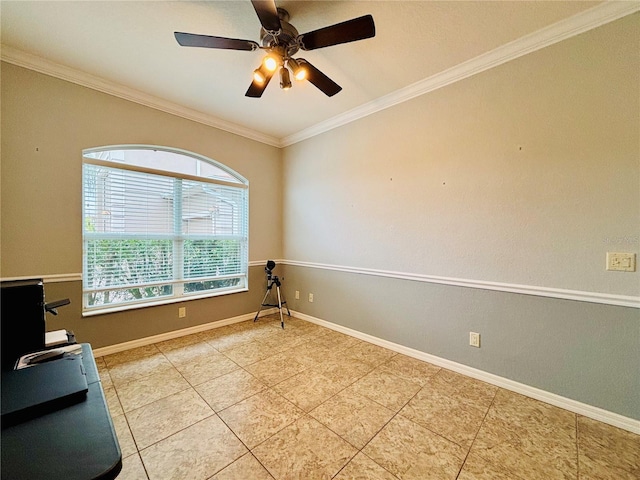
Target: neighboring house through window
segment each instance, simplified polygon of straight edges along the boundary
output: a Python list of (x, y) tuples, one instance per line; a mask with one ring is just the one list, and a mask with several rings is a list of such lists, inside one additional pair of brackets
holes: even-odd
[(84, 312), (88, 313), (170, 302), (247, 290), (248, 258), (248, 182), (240, 175), (222, 164), (196, 154), (165, 147), (133, 146), (92, 148), (83, 152), (83, 284)]

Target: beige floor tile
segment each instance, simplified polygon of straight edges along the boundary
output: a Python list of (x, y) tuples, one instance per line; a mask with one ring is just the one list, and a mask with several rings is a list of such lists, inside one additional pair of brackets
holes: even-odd
[(121, 362), (109, 367), (109, 373), (111, 377), (113, 385), (117, 387), (125, 383), (145, 377), (149, 375), (172, 369), (173, 365), (168, 361), (164, 355), (158, 352), (158, 353), (131, 360), (125, 362)]
[(123, 465), (120, 473), (117, 478), (120, 480), (148, 480), (147, 474), (140, 458), (138, 454), (128, 456), (122, 460)]
[(393, 475), (362, 453), (358, 453), (340, 472), (333, 480), (397, 480), (397, 477)]
[(176, 368), (191, 385), (195, 386), (223, 375), (231, 372), (240, 368), (237, 364), (226, 357), (221, 355), (214, 358), (200, 357), (190, 361), (176, 365)]
[(249, 372), (268, 385), (274, 385), (291, 377), (306, 369), (306, 366), (295, 358), (288, 355), (284, 351), (275, 355), (245, 367)]
[(500, 389), (479, 431), (471, 451), (492, 463), (499, 464), (504, 468), (523, 478), (558, 479), (577, 479), (577, 458), (576, 419), (574, 414), (533, 399)]
[(389, 360), (393, 357), (397, 355), (397, 353), (391, 350), (372, 344), (365, 342), (361, 342), (347, 349), (346, 352), (350, 357), (360, 360), (373, 366), (377, 366)]
[(108, 388), (103, 388), (103, 390), (111, 416), (115, 416), (125, 414), (121, 404), (114, 387), (110, 387)]
[(211, 480), (274, 480), (267, 470), (263, 467), (251, 453), (248, 453), (243, 456), (211, 478)]
[(121, 404), (125, 412), (133, 410), (183, 390), (190, 388), (190, 385), (176, 369), (172, 368), (124, 384), (116, 388)]
[(274, 322), (266, 322), (262, 321), (254, 322), (251, 320), (237, 324), (238, 332), (242, 333), (251, 341), (257, 341), (263, 338), (267, 337), (275, 332), (281, 331), (280, 323), (278, 318), (277, 324)]
[(122, 455), (123, 458), (127, 457), (138, 452), (138, 451), (131, 432), (125, 415), (119, 415), (117, 416), (112, 416), (112, 420), (115, 428)]
[(306, 334), (310, 335), (314, 338), (324, 335), (330, 331), (328, 328), (302, 320), (298, 319), (292, 317), (292, 320), (287, 321), (287, 325), (289, 325), (293, 322), (297, 322), (296, 326)]
[(310, 374), (321, 374), (330, 378), (335, 382), (344, 387), (349, 386), (366, 375), (374, 369), (371, 365), (346, 356), (342, 357), (342, 351), (337, 354), (330, 357), (323, 363), (309, 368)]
[(310, 417), (304, 416), (252, 450), (257, 459), (262, 463), (276, 480), (318, 479), (333, 478), (358, 451), (352, 446), (318, 422)]
[(240, 329), (240, 323), (236, 323), (234, 324), (226, 325), (214, 328), (201, 332), (203, 340), (209, 343), (214, 339), (218, 339), (234, 333)]
[(288, 352), (293, 355), (295, 355), (298, 360), (310, 367), (323, 362), (332, 355), (332, 350), (328, 347), (321, 346), (312, 341), (306, 342), (291, 348)]
[(250, 449), (262, 442), (302, 416), (304, 412), (278, 394), (270, 390), (265, 390), (217, 413), (219, 416)]
[(357, 393), (351, 388), (347, 388), (318, 407), (311, 411), (310, 415), (325, 425), (350, 443), (355, 447), (359, 449), (363, 448), (393, 416), (394, 412), (371, 400)]
[(269, 335), (259, 339), (258, 341), (262, 343), (267, 347), (276, 352), (282, 352), (290, 349), (294, 347), (310, 341), (307, 334), (303, 331), (298, 330), (294, 328), (285, 328), (284, 330), (280, 329), (274, 329), (272, 333)]
[[(238, 324), (247, 328), (253, 328), (253, 326), (269, 326), (273, 328), (280, 328), (280, 318), (279, 313), (273, 313), (265, 315), (263, 310), (258, 319), (258, 321), (254, 321), (253, 319), (242, 322)], [(286, 315), (286, 308), (283, 312), (283, 316), (286, 322), (287, 321), (294, 318)]]
[(122, 363), (126, 363), (147, 357), (156, 355), (160, 352), (156, 346), (152, 344), (143, 346), (104, 356), (103, 358), (107, 367), (112, 367)]
[(502, 469), (499, 464), (492, 462), (488, 462), (478, 455), (472, 454), (467, 457), (461, 472), (456, 480), (530, 480), (529, 477), (522, 478), (517, 476), (512, 472)]
[(103, 362), (97, 363), (98, 374), (102, 385), (103, 388), (113, 387), (113, 383), (105, 363)]
[(640, 479), (640, 436), (582, 416), (578, 416), (578, 459), (579, 463), (580, 479), (623, 480)]
[(194, 388), (210, 406), (214, 411), (218, 412), (247, 398), (267, 388), (265, 384), (243, 369), (239, 369), (198, 385)]
[(126, 413), (128, 422), (139, 450), (143, 449), (205, 418), (215, 414), (206, 403), (192, 388), (162, 399), (135, 410)]
[(498, 388), (489, 384), (446, 369), (440, 369), (437, 373), (428, 380), (429, 384), (443, 393), (451, 396), (457, 399), (479, 407), (488, 408), (496, 395)]
[(379, 368), (413, 383), (424, 386), (431, 377), (441, 370), (441, 368), (432, 364), (404, 355), (398, 354), (382, 365)]
[(196, 480), (209, 478), (245, 454), (248, 451), (216, 415), (208, 418), (190, 426), (142, 451), (141, 456), (148, 473), (150, 480)]
[(442, 392), (438, 387), (438, 382), (430, 381), (409, 402), (400, 412), (401, 415), (462, 446), (469, 448), (474, 440), (487, 413), (488, 407), (479, 406), (454, 394), (450, 395)]
[(200, 342), (176, 347), (164, 352), (165, 357), (174, 365), (177, 366), (197, 360), (204, 357), (205, 358), (214, 360), (216, 359), (223, 358), (223, 355), (206, 342)]
[(456, 478), (463, 463), (467, 450), (441, 437), (419, 425), (399, 416), (395, 416), (362, 451), (365, 454), (381, 466), (395, 475), (404, 480), (414, 479), (418, 480), (452, 480)]
[(384, 370), (376, 369), (366, 375), (354, 383), (351, 387), (354, 391), (371, 399), (390, 409), (395, 413), (399, 411), (421, 388), (418, 384), (407, 381)]
[(198, 344), (204, 342), (207, 337), (207, 335), (201, 332), (193, 334), (187, 335), (157, 343), (155, 345), (161, 352), (166, 353), (172, 350), (185, 347), (191, 345)]
[(564, 439), (568, 437), (575, 440), (577, 424), (577, 414), (519, 394), (502, 389), (498, 389), (489, 413), (489, 418), (493, 420), (500, 419), (501, 422), (510, 426), (522, 426), (532, 433), (551, 438)]
[(306, 412), (308, 412), (340, 391), (343, 387), (328, 377), (318, 374), (310, 374), (306, 370), (274, 386), (273, 389), (294, 404)]
[[(285, 330), (281, 329), (278, 314), (241, 322), (95, 359), (123, 454), (122, 480), (168, 479), (229, 480), (267, 480), (286, 478), (301, 480), (394, 479), (446, 480), (459, 474), (458, 480), (628, 480), (640, 478), (640, 436), (630, 433), (438, 367), (294, 317), (285, 317)], [(382, 405), (398, 406), (404, 405), (399, 415)], [(256, 457), (246, 450), (253, 447)]]
[(252, 341), (250, 342), (241, 344), (224, 351), (224, 354), (240, 366), (245, 366), (259, 361), (279, 353), (271, 347), (259, 341)]
[[(223, 351), (235, 347), (244, 343), (248, 343), (256, 340), (256, 335), (257, 334), (237, 326), (222, 327), (226, 329), (226, 330), (217, 333), (219, 334), (206, 339), (206, 342), (218, 350)], [(221, 335), (222, 332), (227, 332), (223, 335)]]
[(334, 351), (341, 351), (362, 343), (362, 341), (356, 338), (328, 328), (327, 331), (313, 339), (313, 342), (321, 346), (327, 347)]

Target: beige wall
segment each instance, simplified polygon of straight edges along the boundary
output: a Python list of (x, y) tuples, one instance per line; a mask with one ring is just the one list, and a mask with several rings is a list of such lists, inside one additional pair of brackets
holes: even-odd
[(640, 274), (604, 271), (606, 251), (640, 251), (640, 103), (639, 14), (623, 19), (289, 147), (285, 149), (284, 256), (291, 260), (476, 280), (636, 296), (640, 294)]
[(82, 149), (107, 145), (134, 144), (160, 145), (179, 148), (212, 158), (232, 168), (250, 181), (250, 260), (262, 260), (281, 256), (281, 154), (279, 149), (254, 141), (25, 69), (2, 63), (2, 253), (1, 274), (3, 278), (19, 276), (76, 273), (82, 272), (81, 192)]
[[(261, 261), (282, 256), (282, 171), (280, 150), (267, 145), (9, 64), (2, 63), (1, 78), (2, 97), (1, 106), (2, 155), (1, 164), (1, 255), (0, 274), (2, 278), (75, 274), (82, 273), (81, 183), (82, 149), (107, 145), (140, 144), (169, 146), (201, 154), (227, 165), (250, 181), (249, 261)], [(264, 275), (261, 267), (251, 268), (250, 293), (229, 295), (189, 303), (187, 320), (177, 320), (177, 305), (149, 308), (118, 314), (81, 318), (81, 282), (65, 282), (46, 285), (47, 300), (70, 296), (74, 304), (60, 310), (60, 317), (49, 317), (49, 327), (74, 329), (80, 340), (103, 346), (174, 330), (255, 311), (259, 305)]]

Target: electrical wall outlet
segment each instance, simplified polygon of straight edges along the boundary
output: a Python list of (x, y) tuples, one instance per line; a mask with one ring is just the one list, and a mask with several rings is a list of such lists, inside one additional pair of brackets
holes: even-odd
[(295, 292), (295, 299), (298, 300), (300, 299), (300, 293), (297, 289)]
[(615, 271), (636, 272), (636, 253), (623, 253), (607, 252), (606, 257), (606, 270), (611, 271)]
[(309, 293), (308, 297), (308, 301), (311, 303), (313, 303), (314, 299), (314, 297), (313, 293)]
[(478, 347), (479, 349), (480, 345), (480, 334), (475, 332), (470, 332), (469, 335), (469, 342), (470, 346)]
[(178, 314), (179, 318), (183, 318), (186, 317), (186, 307), (179, 307)]

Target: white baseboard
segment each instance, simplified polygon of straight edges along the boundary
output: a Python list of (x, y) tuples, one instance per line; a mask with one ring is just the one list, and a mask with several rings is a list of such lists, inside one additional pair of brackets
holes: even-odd
[[(93, 349), (93, 353), (95, 357), (99, 357), (116, 353), (131, 349), (185, 336), (241, 322), (255, 318), (255, 313), (248, 313), (246, 314), (182, 329), (142, 338), (113, 345)], [(277, 308), (266, 309), (261, 311), (260, 317), (277, 312)]]
[(334, 330), (397, 352), (456, 372), (485, 382), (544, 402), (584, 416), (640, 435), (640, 421), (552, 393), (493, 374), (401, 345), (302, 313), (291, 310), (292, 316)]

